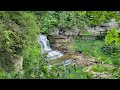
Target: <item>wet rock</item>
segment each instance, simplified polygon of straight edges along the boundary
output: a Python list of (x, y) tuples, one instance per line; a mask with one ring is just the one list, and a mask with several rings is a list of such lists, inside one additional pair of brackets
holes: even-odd
[(72, 64), (73, 60), (71, 59), (67, 59), (69, 60), (64, 61), (64, 66), (71, 64)]

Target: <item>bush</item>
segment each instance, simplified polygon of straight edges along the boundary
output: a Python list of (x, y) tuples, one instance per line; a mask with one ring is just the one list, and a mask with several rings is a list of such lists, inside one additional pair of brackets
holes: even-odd
[[(39, 62), (40, 54), (40, 50), (38, 46), (37, 40), (38, 32), (40, 32), (40, 29), (37, 23), (37, 20), (35, 15), (33, 14), (35, 13), (24, 11), (6, 11), (4, 12), (0, 12), (1, 15), (3, 15), (0, 19), (1, 20), (0, 25), (0, 39), (1, 37), (0, 44), (0, 60), (5, 63), (2, 64), (8, 64), (4, 62), (7, 62), (9, 60), (13, 60), (14, 57), (12, 56), (23, 56), (24, 62), (23, 67), (26, 71), (26, 69), (30, 69), (36, 66), (34, 65)], [(10, 64), (10, 62), (7, 63)]]

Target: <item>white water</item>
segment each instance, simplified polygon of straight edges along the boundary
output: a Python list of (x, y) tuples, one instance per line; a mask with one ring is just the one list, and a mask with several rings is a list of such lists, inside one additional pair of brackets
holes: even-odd
[(43, 53), (53, 50), (50, 48), (49, 41), (47, 39), (47, 37), (43, 35), (39, 35), (38, 38), (38, 42), (41, 46), (42, 51)]
[(50, 47), (49, 41), (48, 40), (46, 36), (44, 35), (39, 35), (38, 38), (38, 42), (41, 46), (42, 54), (45, 53), (49, 53), (47, 54), (48, 60), (52, 60), (60, 57), (63, 56), (63, 53), (59, 52), (61, 51), (56, 50), (52, 50)]
[(47, 56), (49, 59), (50, 60), (56, 59), (64, 55), (59, 51), (55, 50), (47, 53), (49, 54)]
[(71, 64), (72, 64), (72, 59), (69, 59), (64, 62), (64, 66)]

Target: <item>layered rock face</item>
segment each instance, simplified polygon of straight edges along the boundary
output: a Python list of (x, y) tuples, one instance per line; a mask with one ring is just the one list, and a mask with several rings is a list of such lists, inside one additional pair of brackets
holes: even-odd
[(66, 29), (61, 28), (63, 29), (56, 28), (58, 29), (54, 30), (54, 32), (51, 32), (50, 35), (58, 37), (63, 36), (65, 36), (70, 37), (79, 35), (80, 31), (80, 29), (74, 29), (74, 30), (66, 28)]
[(96, 34), (100, 32), (103, 32), (111, 29), (114, 28), (118, 29), (119, 27), (116, 21), (114, 20), (116, 19), (112, 19), (111, 22), (105, 23), (95, 27), (90, 27), (88, 28), (88, 32), (92, 32)]

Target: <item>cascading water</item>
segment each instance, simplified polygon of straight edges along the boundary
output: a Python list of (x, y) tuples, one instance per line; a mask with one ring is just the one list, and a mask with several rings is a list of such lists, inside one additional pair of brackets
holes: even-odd
[(44, 53), (48, 53), (47, 56), (48, 60), (52, 60), (60, 57), (63, 56), (63, 53), (59, 52), (61, 51), (56, 50), (52, 50), (50, 47), (49, 41), (48, 40), (46, 36), (44, 35), (39, 35), (38, 38), (38, 42), (41, 46), (42, 55)]
[(53, 50), (50, 48), (49, 41), (47, 39), (47, 37), (43, 35), (39, 35), (38, 38), (38, 42), (41, 46), (42, 52), (43, 53)]
[(64, 55), (59, 51), (55, 50), (53, 51), (48, 52), (47, 56), (49, 59), (50, 60), (56, 59)]
[[(45, 35), (40, 35), (38, 36), (38, 42), (41, 45), (41, 51), (43, 52), (41, 54), (42, 54), (42, 58), (44, 58), (43, 55), (45, 53), (47, 54), (47, 58), (46, 59), (47, 59), (47, 61), (55, 60), (56, 59), (57, 60), (57, 58), (62, 57), (63, 56), (63, 53), (61, 53), (60, 51), (57, 50), (54, 50), (50, 48), (50, 45), (49, 42), (46, 36)], [(66, 65), (72, 64), (73, 61), (72, 61), (72, 59), (69, 59), (62, 62), (60, 63), (63, 64), (65, 67)], [(53, 65), (48, 66), (49, 69), (51, 69), (51, 66), (53, 66)], [(54, 65), (55, 65), (55, 64)]]

